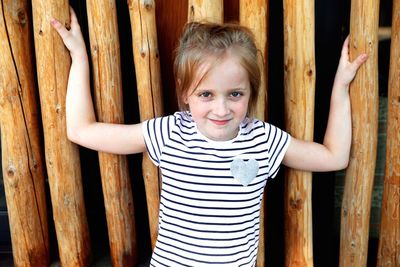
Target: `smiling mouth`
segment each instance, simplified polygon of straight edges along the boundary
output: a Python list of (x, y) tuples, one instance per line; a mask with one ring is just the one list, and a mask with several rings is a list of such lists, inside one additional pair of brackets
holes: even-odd
[(210, 121), (216, 125), (221, 126), (225, 125), (230, 121), (228, 120), (218, 120), (210, 119)]

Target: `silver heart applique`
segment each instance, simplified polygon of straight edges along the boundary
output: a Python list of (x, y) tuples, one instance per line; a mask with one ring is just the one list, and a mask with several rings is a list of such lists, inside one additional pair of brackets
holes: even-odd
[(250, 159), (246, 162), (243, 160), (239, 158), (235, 158), (232, 162), (230, 168), (230, 170), (234, 178), (243, 185), (246, 186), (255, 178), (258, 173), (259, 167), (259, 166), (258, 162), (254, 159)]

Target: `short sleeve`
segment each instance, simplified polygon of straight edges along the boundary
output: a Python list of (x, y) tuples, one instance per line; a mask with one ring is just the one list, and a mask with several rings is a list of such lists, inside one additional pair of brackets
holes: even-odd
[(163, 149), (170, 137), (170, 129), (169, 125), (172, 118), (172, 116), (165, 117), (161, 117), (148, 120), (142, 123), (142, 129), (147, 150), (150, 158), (156, 166), (159, 166), (162, 153)]
[(286, 132), (270, 124), (266, 123), (265, 126), (267, 137), (267, 141), (269, 145), (269, 157), (268, 161), (269, 163), (269, 167), (268, 178), (274, 178), (277, 174), (280, 168), (281, 163), (288, 148), (291, 140), (291, 136)]

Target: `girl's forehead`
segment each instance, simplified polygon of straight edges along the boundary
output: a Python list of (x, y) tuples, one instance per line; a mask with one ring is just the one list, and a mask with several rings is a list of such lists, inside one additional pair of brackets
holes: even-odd
[(189, 93), (192, 92), (198, 88), (201, 89), (226, 89), (241, 88), (245, 88), (249, 87), (249, 82), (247, 70), (243, 67), (241, 63), (237, 58), (233, 57), (225, 57), (219, 59), (212, 62), (204, 62), (199, 68), (193, 80)]

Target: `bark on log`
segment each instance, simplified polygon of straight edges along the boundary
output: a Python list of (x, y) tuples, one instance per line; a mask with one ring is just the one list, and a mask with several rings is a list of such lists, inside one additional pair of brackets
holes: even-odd
[[(130, 16), (133, 42), (133, 49), (136, 77), (141, 121), (146, 120), (163, 115), (161, 80), (161, 74), (157, 38), (155, 10), (155, 4), (154, 0), (129, 0), (128, 4)], [(158, 220), (160, 196), (159, 175), (158, 169), (151, 161), (146, 152), (143, 157), (143, 176), (145, 183), (145, 187), (149, 217), (149, 222), (152, 247), (154, 248), (158, 232)]]
[[(99, 121), (110, 123), (124, 123), (120, 50), (116, 8), (116, 1), (96, 0), (88, 0), (87, 5), (91, 55), (93, 70), (93, 78), (95, 97), (96, 110)], [(127, 160), (126, 156), (99, 152), (99, 159), (104, 200), (107, 221), (109, 242), (112, 266), (135, 266), (138, 258), (137, 249), (133, 199)]]
[(37, 72), (44, 134), (46, 163), (51, 195), (52, 205), (60, 258), (62, 266), (87, 266), (90, 258), (90, 244), (89, 231), (85, 211), (78, 147), (67, 139), (65, 124), (65, 99), (67, 82), (70, 65), (70, 56), (61, 39), (55, 30), (51, 28), (50, 21), (52, 16), (69, 26), (69, 6), (68, 1), (58, 1), (50, 0), (40, 1), (32, 1)]
[(378, 63), (377, 59), (378, 53), (378, 26), (379, 0), (370, 1), (354, 0), (351, 3), (350, 36), (350, 59), (354, 60), (360, 53), (365, 52), (369, 55), (367, 62), (359, 69), (356, 77), (350, 86), (350, 92), (352, 112), (352, 145), (349, 165), (346, 171), (344, 192), (342, 205), (341, 218), (340, 253), (339, 265), (344, 267), (353, 266), (361, 267), (367, 264), (369, 224), (372, 189), (375, 172), (377, 146), (378, 124)]
[[(286, 128), (294, 137), (306, 140), (313, 140), (314, 114), (315, 76), (314, 22), (314, 1), (304, 1), (284, 0), (284, 68), (285, 112)], [(285, 244), (286, 248), (285, 257), (285, 266), (313, 266), (312, 223), (312, 208), (311, 203), (312, 181), (312, 173), (289, 169), (286, 171), (285, 202)]]
[(2, 152), (2, 163), (3, 177), (7, 203), (14, 261), (14, 266), (49, 266), (49, 244), (45, 189), (45, 170), (43, 153), (41, 149), (39, 117), (34, 75), (33, 56), (33, 39), (31, 30), (30, 10), (26, 0), (14, 1), (5, 0), (1, 2), (0, 19), (0, 50), (2, 54), (0, 61), (0, 116)]
[[(256, 44), (261, 53), (258, 58), (261, 74), (261, 82), (258, 95), (258, 99), (254, 113), (255, 117), (261, 120), (266, 120), (267, 114), (266, 115), (267, 107), (267, 71), (268, 67), (267, 62), (268, 55), (267, 54), (268, 10), (268, 0), (240, 0), (239, 4), (240, 6), (239, 14), (240, 20), (240, 24), (250, 28), (254, 34)], [(257, 266), (265, 266), (265, 211), (265, 201), (266, 197), (264, 196), (260, 214), (260, 224), (259, 245), (257, 259)]]
[(188, 5), (188, 21), (205, 21), (218, 23), (222, 23), (224, 19), (223, 14), (223, 0), (189, 0)]
[(378, 256), (378, 262), (377, 266), (382, 267), (389, 266), (400, 267), (400, 152), (400, 93), (400, 48), (400, 0), (393, 0), (392, 25), (393, 33), (391, 43), (388, 94), (388, 109), (387, 128), (386, 151), (386, 159), (383, 196), (382, 203), (380, 234)]

